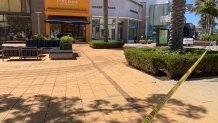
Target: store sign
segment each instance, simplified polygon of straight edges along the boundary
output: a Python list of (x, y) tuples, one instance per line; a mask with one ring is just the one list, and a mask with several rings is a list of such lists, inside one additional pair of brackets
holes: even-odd
[(50, 11), (48, 10), (55, 11), (68, 11), (83, 12), (89, 12), (90, 8), (89, 4), (89, 0), (45, 0), (45, 7), (46, 11)]
[[(97, 9), (102, 9), (104, 7), (102, 6), (92, 6), (92, 8)], [(114, 7), (108, 6), (108, 9), (116, 9), (116, 7)]]
[(78, 1), (74, 0), (57, 0), (57, 3), (67, 4), (71, 5), (74, 4), (78, 4)]

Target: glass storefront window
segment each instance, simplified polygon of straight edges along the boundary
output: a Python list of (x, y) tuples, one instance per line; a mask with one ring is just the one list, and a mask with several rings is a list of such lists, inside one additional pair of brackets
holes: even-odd
[(94, 18), (93, 17), (92, 22), (93, 25), (100, 24), (100, 19), (98, 18)]
[(7, 12), (17, 12), (30, 13), (30, 0), (1, 0), (0, 9), (0, 11)]
[(30, 13), (30, 0), (22, 0), (21, 2), (22, 8), (22, 12), (29, 13)]
[(134, 40), (134, 38), (137, 34), (137, 31), (138, 25), (137, 21), (131, 20), (129, 20), (129, 32), (128, 39), (130, 40)]
[[(92, 18), (92, 40), (103, 40), (104, 38), (104, 22), (103, 18)], [(116, 38), (116, 32), (115, 34), (116, 26), (116, 19), (109, 19), (108, 22), (109, 38), (109, 40), (115, 40)]]
[(118, 24), (118, 40), (122, 40), (120, 41), (124, 40), (124, 20), (119, 19)]
[(0, 9), (0, 11), (9, 11), (9, 9), (8, 0), (1, 0)]
[(21, 0), (9, 0), (9, 4), (10, 12), (21, 12)]
[(3, 20), (1, 21), (0, 22), (0, 40), (9, 40), (9, 33), (13, 33), (14, 37), (14, 40), (24, 39), (26, 38), (26, 34), (30, 31), (31, 31), (31, 20), (30, 16), (7, 15), (0, 15), (0, 20), (3, 16)]

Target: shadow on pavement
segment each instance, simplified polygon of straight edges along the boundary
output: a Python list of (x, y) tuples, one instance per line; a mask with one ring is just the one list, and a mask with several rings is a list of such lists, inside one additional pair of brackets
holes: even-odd
[[(53, 97), (46, 95), (36, 95), (28, 98), (16, 97), (13, 95), (7, 94), (9, 95), (0, 95), (0, 114), (9, 113), (6, 117), (3, 122), (6, 123), (12, 123), (22, 121), (29, 123), (57, 122), (69, 122), (84, 123), (84, 116), (88, 116), (93, 113), (100, 112), (105, 115), (107, 115), (115, 111), (121, 111), (119, 112), (125, 111), (129, 113), (133, 113), (132, 112), (141, 114), (142, 117), (145, 118), (145, 114), (148, 114), (148, 108), (150, 112), (157, 104), (165, 95), (163, 94), (156, 94), (152, 95), (146, 99), (130, 98), (127, 103), (121, 104), (117, 103), (113, 103), (108, 99), (95, 100), (85, 104), (83, 102), (80, 98), (72, 97), (73, 98), (59, 97)], [(199, 119), (203, 117), (203, 115), (207, 113), (207, 111), (204, 107), (188, 104), (180, 100), (174, 99), (170, 99), (167, 107), (175, 113), (179, 117), (181, 116), (192, 119)], [(166, 114), (160, 112), (155, 119), (162, 123), (172, 123), (176, 121)], [(121, 123), (122, 121), (114, 119), (108, 120), (112, 123)], [(134, 122), (142, 123), (142, 118), (137, 118)], [(98, 117), (95, 117), (94, 121), (99, 121)]]

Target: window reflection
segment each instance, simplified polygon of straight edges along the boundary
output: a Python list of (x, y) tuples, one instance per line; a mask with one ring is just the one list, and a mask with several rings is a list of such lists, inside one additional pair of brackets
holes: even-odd
[[(103, 40), (104, 38), (104, 22), (103, 18), (92, 18), (92, 40)], [(109, 40), (115, 40), (116, 34), (116, 30), (115, 32), (116, 28), (116, 19), (109, 19), (108, 22), (109, 38)]]
[(5, 12), (17, 12), (30, 13), (30, 0), (1, 0), (0, 9), (0, 11)]
[(0, 15), (0, 40), (4, 41), (5, 40), (10, 40), (9, 36), (9, 32), (11, 34), (13, 34), (13, 39), (16, 40), (25, 40), (26, 36), (26, 35), (30, 30), (31, 32), (31, 20), (30, 16), (11, 15)]

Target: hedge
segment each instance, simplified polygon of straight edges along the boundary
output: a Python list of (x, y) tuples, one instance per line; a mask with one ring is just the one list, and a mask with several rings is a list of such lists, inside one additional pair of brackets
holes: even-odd
[(218, 41), (218, 34), (213, 34), (215, 35), (201, 35), (199, 38), (199, 40), (204, 41)]
[[(138, 69), (154, 75), (159, 76), (164, 73), (165, 74), (170, 78), (173, 79), (179, 78), (183, 76), (188, 70), (197, 60), (205, 50), (201, 49), (185, 49), (185, 53), (181, 54), (177, 53), (170, 53), (165, 49), (159, 49), (161, 48), (153, 49), (129, 48), (131, 49), (125, 49), (124, 51), (128, 64)], [(218, 52), (213, 51), (209, 51), (202, 61), (194, 71), (191, 76), (203, 76), (214, 75), (218, 75)]]
[(97, 42), (91, 41), (90, 43), (89, 41), (89, 46), (95, 49), (107, 49), (118, 48), (122, 48), (124, 46), (124, 42)]

